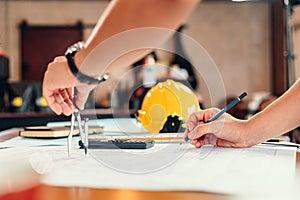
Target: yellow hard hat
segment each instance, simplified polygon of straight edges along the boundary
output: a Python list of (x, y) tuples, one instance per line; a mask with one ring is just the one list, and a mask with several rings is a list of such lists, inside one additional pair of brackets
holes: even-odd
[(138, 112), (138, 119), (147, 130), (152, 133), (159, 133), (162, 129), (168, 118), (175, 116), (180, 120), (187, 120), (190, 114), (196, 111), (200, 111), (199, 103), (193, 91), (185, 85), (179, 82), (171, 80), (166, 80), (168, 81), (158, 83), (149, 90), (146, 94), (143, 100), (141, 108)]

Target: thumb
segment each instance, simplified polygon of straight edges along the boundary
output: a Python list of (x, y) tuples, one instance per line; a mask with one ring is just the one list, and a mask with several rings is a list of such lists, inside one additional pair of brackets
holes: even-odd
[(220, 119), (213, 121), (214, 122), (200, 124), (193, 130), (189, 136), (189, 138), (193, 138), (196, 139), (201, 137), (206, 134), (212, 134), (216, 136), (218, 138), (222, 137), (223, 129), (226, 127), (224, 123), (224, 119)]
[(196, 139), (202, 137), (202, 136), (207, 134), (210, 126), (210, 124), (206, 124), (202, 123), (203, 124), (200, 124), (196, 127), (190, 132), (188, 133), (188, 137), (191, 139)]

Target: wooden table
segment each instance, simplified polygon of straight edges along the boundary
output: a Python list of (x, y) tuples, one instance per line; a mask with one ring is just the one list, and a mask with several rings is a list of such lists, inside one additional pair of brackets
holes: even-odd
[[(99, 199), (110, 200), (114, 199), (123, 200), (141, 200), (139, 199), (147, 200), (163, 200), (167, 199), (178, 200), (191, 200), (195, 199), (208, 200), (216, 200), (231, 199), (232, 197), (228, 195), (203, 192), (177, 191), (165, 191), (161, 192), (157, 191), (144, 191), (120, 189), (96, 189), (81, 187), (61, 187), (45, 185), (38, 185), (31, 188), (27, 188), (26, 190), (8, 194), (4, 196), (0, 196), (0, 200), (63, 200), (94, 200)], [(14, 137), (18, 135), (18, 129), (12, 129), (0, 132), (0, 142), (10, 138)], [(297, 169), (300, 165), (300, 153), (297, 153)]]
[(32, 188), (19, 192), (10, 194), (2, 197), (1, 200), (65, 200), (97, 200), (101, 199), (106, 200), (111, 200), (115, 199), (122, 200), (164, 200), (168, 199), (177, 200), (191, 200), (195, 199), (208, 200), (223, 200), (231, 198), (225, 195), (208, 193), (204, 192), (186, 192), (168, 191), (164, 192), (150, 191), (144, 191), (117, 189), (95, 189), (79, 187), (59, 187), (40, 185), (39, 186)]

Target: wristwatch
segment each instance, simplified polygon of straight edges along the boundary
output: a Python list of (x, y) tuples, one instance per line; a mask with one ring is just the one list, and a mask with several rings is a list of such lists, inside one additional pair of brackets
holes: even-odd
[(74, 56), (76, 53), (84, 48), (84, 42), (81, 41), (74, 44), (67, 49), (65, 53), (65, 56), (67, 59), (68, 64), (71, 71), (76, 78), (82, 83), (84, 83), (90, 85), (96, 85), (108, 79), (108, 74), (104, 74), (103, 76), (97, 78), (81, 73), (78, 69), (74, 61)]

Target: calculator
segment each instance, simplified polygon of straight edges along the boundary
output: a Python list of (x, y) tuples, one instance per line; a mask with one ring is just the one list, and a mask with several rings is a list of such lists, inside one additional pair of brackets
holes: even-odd
[(89, 139), (89, 141), (88, 148), (93, 149), (146, 149), (150, 148), (154, 146), (154, 141), (152, 140), (129, 140), (131, 139), (126, 140), (122, 139), (106, 140)]

